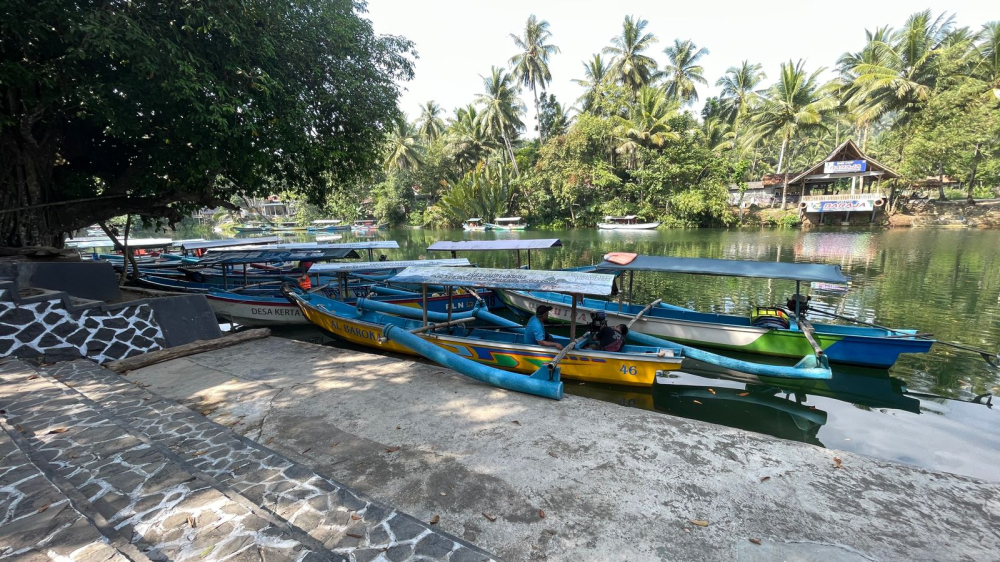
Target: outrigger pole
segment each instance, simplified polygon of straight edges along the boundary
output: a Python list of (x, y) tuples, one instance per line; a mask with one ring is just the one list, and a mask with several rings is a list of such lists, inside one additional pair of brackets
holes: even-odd
[(986, 350), (975, 348), (958, 343), (936, 340), (928, 335), (918, 334), (912, 334), (872, 323), (812, 308), (812, 312), (838, 319), (844, 320), (858, 324), (885, 330), (897, 334), (901, 336), (912, 337), (916, 339), (930, 340), (936, 343), (957, 349), (974, 353), (979, 354), (989, 366), (996, 368), (1000, 368), (1000, 352), (994, 353)]

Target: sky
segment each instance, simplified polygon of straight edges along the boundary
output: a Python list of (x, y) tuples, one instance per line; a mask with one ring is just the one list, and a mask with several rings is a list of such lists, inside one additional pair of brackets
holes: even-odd
[[(909, 2), (894, 0), (843, 0), (833, 3), (810, 0), (774, 0), (757, 3), (723, 0), (679, 3), (666, 0), (598, 1), (586, 0), (506, 0), (502, 2), (481, 0), (369, 0), (367, 16), (377, 33), (401, 35), (416, 43), (415, 78), (402, 85), (401, 109), (414, 120), (427, 100), (435, 100), (450, 116), (455, 108), (471, 103), (483, 89), (483, 78), (493, 65), (509, 67), (509, 60), (517, 51), (509, 34), (522, 34), (526, 19), (532, 14), (550, 23), (551, 41), (562, 50), (550, 60), (551, 83), (547, 89), (566, 107), (573, 104), (583, 91), (572, 79), (583, 78), (583, 62), (609, 44), (612, 37), (619, 34), (624, 16), (631, 14), (650, 21), (647, 30), (660, 39), (649, 52), (663, 67), (667, 59), (662, 50), (676, 39), (690, 39), (711, 52), (701, 60), (709, 85), (698, 88), (701, 101), (718, 93), (715, 81), (729, 68), (745, 59), (762, 64), (768, 77), (765, 84), (777, 77), (780, 63), (791, 59), (806, 59), (809, 71), (821, 67), (833, 68), (841, 53), (858, 50), (864, 45), (865, 30), (885, 25), (900, 27), (911, 13), (929, 8), (936, 14), (946, 11), (956, 15), (958, 25), (979, 29), (983, 23), (1000, 18), (1000, 10), (990, 0), (964, 0)], [(528, 90), (521, 95), (532, 120), (534, 115), (532, 94)]]

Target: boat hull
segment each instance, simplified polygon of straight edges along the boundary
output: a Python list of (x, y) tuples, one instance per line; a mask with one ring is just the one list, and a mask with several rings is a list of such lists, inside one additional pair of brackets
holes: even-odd
[(598, 223), (597, 228), (600, 230), (651, 230), (655, 229), (661, 225), (660, 221), (651, 223), (624, 224), (612, 223)]
[[(652, 355), (648, 358), (633, 354), (587, 351), (569, 353), (559, 364), (562, 378), (592, 382), (621, 385), (650, 387), (658, 372), (677, 370), (682, 365), (679, 357), (659, 357)], [(518, 373), (531, 374), (552, 360), (559, 351), (552, 348), (435, 334), (421, 338), (446, 350), (479, 363)], [(381, 350), (416, 356), (413, 351), (390, 340), (383, 342), (383, 325), (336, 315), (298, 300), (301, 311), (310, 322), (329, 335), (349, 342)]]
[[(250, 327), (261, 326), (305, 325), (310, 323), (296, 305), (281, 297), (263, 297), (245, 296), (229, 292), (211, 292), (205, 295), (211, 307), (219, 320)], [(387, 303), (418, 309), (422, 309), (422, 297), (368, 297), (368, 287), (359, 287), (358, 291), (346, 302), (351, 303), (359, 296)], [(461, 312), (473, 309), (477, 301), (471, 294), (452, 296), (452, 312)], [(427, 298), (429, 312), (448, 313), (448, 296), (439, 296)], [(483, 291), (478, 294), (487, 305), (498, 300), (493, 291)]]
[[(671, 314), (676, 317), (646, 315), (631, 328), (639, 332), (698, 347), (710, 347), (765, 355), (798, 358), (813, 354), (813, 349), (803, 333), (798, 330), (769, 329), (749, 325), (727, 324), (720, 321), (729, 318), (736, 320), (740, 318), (678, 310), (662, 310), (654, 314)], [(816, 331), (815, 338), (830, 362), (883, 369), (891, 367), (902, 353), (924, 353), (930, 350), (933, 341), (913, 338), (864, 335), (852, 335), (850, 331), (867, 332), (866, 328), (854, 329), (850, 327), (814, 324)], [(508, 307), (530, 314), (542, 303), (554, 307), (549, 317), (553, 322), (568, 323), (572, 315), (571, 303), (547, 294), (542, 295), (517, 291), (497, 291)], [(584, 304), (577, 307), (577, 323), (589, 324), (591, 311), (602, 310), (606, 313), (609, 324), (628, 323), (636, 312), (618, 312), (617, 304), (587, 298)], [(714, 317), (720, 322), (706, 321)]]

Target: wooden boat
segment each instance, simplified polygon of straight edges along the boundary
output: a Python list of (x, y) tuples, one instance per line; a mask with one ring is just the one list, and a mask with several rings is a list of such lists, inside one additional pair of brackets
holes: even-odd
[(441, 251), (451, 252), (452, 257), (457, 257), (458, 252), (470, 252), (491, 251), (510, 252), (515, 258), (514, 266), (518, 268), (522, 267), (522, 250), (526, 255), (528, 268), (531, 269), (531, 251), (563, 247), (560, 239), (521, 239), (519, 240), (474, 240), (452, 241), (438, 241), (433, 243), (426, 249), (430, 252)]
[(234, 226), (233, 229), (236, 233), (241, 234), (246, 234), (261, 233), (270, 231), (271, 227), (267, 225), (259, 224), (244, 224), (239, 226)]
[(371, 219), (355, 220), (351, 226), (351, 231), (366, 232), (370, 232), (380, 230), (384, 230), (388, 227), (384, 224), (380, 224), (377, 220)]
[[(621, 352), (608, 352), (586, 349), (573, 349), (563, 354), (553, 348), (524, 343), (523, 328), (479, 308), (470, 312), (451, 315), (455, 320), (465, 320), (473, 317), (499, 323), (489, 327), (473, 327), (453, 326), (443, 331), (420, 333), (420, 339), (454, 354), (481, 364), (528, 375), (549, 363), (557, 360), (562, 377), (583, 381), (636, 386), (650, 386), (658, 372), (679, 369), (682, 360), (676, 348), (626, 345)], [(291, 302), (295, 303), (310, 322), (326, 333), (339, 339), (381, 350), (416, 355), (412, 348), (393, 340), (385, 331), (388, 326), (417, 331), (423, 326), (421, 321), (383, 313), (363, 310), (368, 305), (362, 300), (354, 307), (319, 295), (305, 293), (285, 285), (285, 293)], [(609, 294), (612, 287), (613, 277), (605, 275), (523, 270), (496, 270), (477, 268), (432, 268), (409, 268), (393, 279), (402, 282), (439, 280), (446, 285), (484, 286), (483, 279), (495, 279), (485, 284), (509, 285), (518, 278), (535, 287), (558, 285), (568, 290), (583, 290)], [(552, 336), (555, 341), (568, 346), (574, 339)], [(442, 315), (434, 315), (427, 311), (426, 318), (443, 321)], [(446, 269), (450, 275), (440, 277)]]
[(484, 222), (483, 218), (470, 218), (462, 223), (463, 230), (468, 231), (487, 231), (493, 229), (490, 225)]
[(502, 231), (523, 231), (527, 229), (528, 225), (522, 222), (522, 217), (504, 217), (495, 219), (495, 222), (489, 225), (493, 230)]
[[(891, 367), (902, 353), (923, 353), (929, 350), (934, 341), (915, 337), (916, 330), (891, 330), (857, 326), (811, 323), (805, 321), (802, 312), (777, 310), (773, 307), (758, 307), (753, 314), (746, 316), (705, 313), (666, 304), (656, 304), (635, 327), (635, 331), (698, 347), (720, 348), (750, 353), (788, 357), (800, 357), (816, 350), (809, 340), (810, 336), (830, 362), (885, 369)], [(846, 283), (839, 266), (808, 264), (646, 256), (637, 256), (627, 264), (606, 261), (594, 267), (596, 271), (634, 274), (635, 271), (648, 271), (794, 280), (798, 282)], [(500, 295), (509, 308), (529, 314), (542, 304), (555, 307), (550, 316), (554, 321), (569, 322), (573, 313), (573, 302), (563, 295), (547, 291), (501, 291)], [(628, 322), (643, 309), (643, 305), (587, 298), (575, 305), (576, 321), (586, 321), (591, 313), (600, 310), (606, 313), (609, 323)]]
[[(314, 276), (320, 280), (310, 292), (350, 304), (355, 303), (358, 298), (369, 298), (374, 300), (417, 309), (422, 308), (422, 297), (418, 293), (391, 289), (390, 294), (376, 295), (371, 283), (351, 283), (348, 278), (351, 274), (362, 272), (389, 271), (394, 272), (410, 267), (445, 267), (470, 266), (467, 259), (446, 259), (442, 260), (417, 260), (390, 262), (364, 262), (325, 264), (316, 264)], [(296, 306), (279, 294), (280, 282), (276, 280), (267, 284), (268, 292), (256, 291), (249, 294), (240, 289), (226, 290), (219, 288), (209, 288), (205, 293), (210, 305), (220, 319), (245, 326), (259, 326), (309, 324)], [(478, 303), (483, 303), (488, 307), (496, 307), (500, 301), (492, 291), (480, 290), (473, 294), (465, 291), (453, 296), (435, 295), (427, 298), (428, 310), (435, 312), (462, 311), (471, 309)]]
[(598, 230), (652, 230), (661, 225), (661, 222), (639, 222), (637, 215), (630, 215), (626, 216), (604, 216), (604, 222), (597, 224)]

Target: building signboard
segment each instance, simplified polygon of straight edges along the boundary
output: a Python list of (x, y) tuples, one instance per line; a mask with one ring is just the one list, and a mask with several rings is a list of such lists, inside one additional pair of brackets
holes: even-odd
[(850, 161), (840, 161), (824, 162), (824, 174), (850, 173), (863, 172), (867, 170), (867, 162), (863, 160), (854, 160)]
[(806, 212), (813, 213), (836, 212), (861, 211), (872, 211), (874, 208), (874, 201), (870, 199), (864, 200), (807, 201)]

